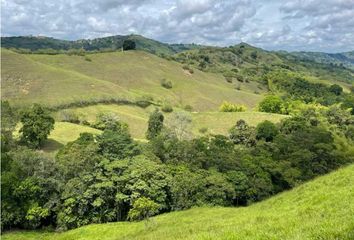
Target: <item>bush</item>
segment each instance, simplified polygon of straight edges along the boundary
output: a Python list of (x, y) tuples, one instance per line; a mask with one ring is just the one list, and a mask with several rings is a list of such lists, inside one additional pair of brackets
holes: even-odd
[(266, 97), (259, 103), (259, 111), (263, 112), (274, 113), (282, 113), (285, 111), (284, 107), (284, 103), (282, 99), (280, 97), (271, 95)]
[(63, 110), (60, 114), (60, 121), (73, 123), (78, 124), (80, 123), (79, 117), (72, 111), (68, 110)]
[(87, 56), (85, 56), (84, 60), (85, 58), (85, 61), (91, 62), (93, 60)]
[(139, 197), (133, 204), (133, 208), (131, 209), (130, 210), (128, 214), (128, 218), (133, 221), (138, 220), (142, 220), (147, 219), (152, 216), (158, 213), (159, 207), (160, 207), (159, 204), (156, 203), (150, 199), (145, 197)]
[(208, 132), (208, 128), (206, 127), (201, 127), (199, 130), (200, 133), (203, 134), (207, 133)]
[(162, 111), (168, 113), (173, 112), (173, 107), (169, 104), (164, 104), (161, 108)]
[(170, 80), (162, 79), (161, 82), (161, 86), (167, 89), (171, 89), (172, 87), (172, 82)]
[(184, 109), (189, 112), (191, 112), (193, 109), (194, 108), (190, 105), (185, 105)]
[(224, 101), (219, 108), (220, 112), (243, 112), (247, 110), (248, 109), (244, 106), (231, 103)]
[(153, 100), (154, 99), (150, 96), (143, 96), (139, 98), (138, 98), (135, 103), (136, 105), (140, 107), (145, 108), (151, 105)]
[(226, 76), (225, 79), (228, 83), (232, 83), (233, 82), (232, 77)]
[(186, 70), (191, 74), (195, 73), (194, 72), (194, 71), (190, 66), (185, 64), (185, 65), (182, 66), (183, 69)]

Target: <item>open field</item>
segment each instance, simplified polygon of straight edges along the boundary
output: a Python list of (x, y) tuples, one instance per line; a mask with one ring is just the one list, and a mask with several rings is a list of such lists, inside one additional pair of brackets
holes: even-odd
[(354, 213), (354, 164), (302, 185), (290, 191), (282, 193), (265, 201), (243, 208), (224, 208), (218, 207), (210, 208), (206, 207), (165, 214), (153, 218), (148, 222), (124, 222), (90, 225), (62, 233), (58, 233), (27, 231), (6, 233), (2, 236), (4, 240), (24, 240), (39, 239), (44, 240), (48, 239), (61, 240), (85, 240), (152, 239), (156, 240), (175, 239), (278, 239), (284, 240), (289, 239), (306, 240), (317, 239), (335, 239), (348, 240), (354, 238), (354, 223), (353, 219)]
[[(51, 106), (55, 106), (67, 103), (113, 98), (133, 101), (146, 97), (152, 98), (154, 102), (162, 104), (167, 102), (175, 106), (183, 107), (188, 104), (196, 111), (216, 110), (223, 100), (245, 105), (250, 108), (255, 107), (264, 96), (254, 93), (254, 83), (243, 83), (241, 90), (236, 90), (235, 85), (227, 82), (221, 74), (206, 73), (195, 69), (193, 74), (183, 69), (181, 64), (163, 59), (151, 54), (140, 51), (117, 52), (90, 54), (83, 56), (71, 56), (63, 54), (54, 55), (28, 54), (19, 54), (2, 48), (2, 94), (4, 99), (8, 99), (12, 103), (19, 106), (27, 105), (36, 102)], [(162, 78), (172, 82), (172, 89), (167, 89), (161, 86)]]
[[(199, 134), (199, 128), (208, 128), (208, 133), (217, 134), (227, 134), (228, 131), (238, 120), (243, 119), (250, 125), (255, 126), (259, 123), (265, 120), (269, 120), (276, 123), (285, 117), (285, 115), (256, 112), (192, 112), (191, 115), (193, 120), (192, 125), (193, 133), (197, 135)], [(81, 121), (85, 120), (92, 123), (96, 120), (96, 116), (101, 113), (114, 113), (124, 122), (128, 123), (130, 131), (133, 137), (140, 139), (145, 138), (145, 133), (147, 129), (147, 124), (149, 115), (154, 109), (154, 107), (149, 107), (145, 109), (136, 106), (118, 105), (105, 105), (101, 104), (98, 105), (80, 108), (73, 108), (69, 110), (77, 115)], [(55, 114), (56, 119), (60, 121), (61, 110)], [(171, 114), (169, 113), (164, 113), (167, 121), (170, 118)], [(182, 110), (176, 109), (174, 111), (180, 111)]]

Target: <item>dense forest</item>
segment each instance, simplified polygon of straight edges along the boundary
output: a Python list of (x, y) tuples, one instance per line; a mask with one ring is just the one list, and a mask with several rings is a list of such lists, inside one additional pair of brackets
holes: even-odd
[[(115, 221), (144, 219), (155, 214), (205, 205), (214, 206), (244, 206), (267, 198), (339, 167), (353, 162), (354, 118), (349, 111), (336, 105), (327, 107), (315, 104), (288, 104), (288, 112), (291, 116), (277, 124), (267, 121), (259, 123), (256, 127), (252, 127), (242, 120), (237, 121), (227, 136), (219, 135), (207, 135), (190, 139), (188, 132), (189, 115), (179, 113), (174, 127), (165, 127), (164, 116), (157, 108), (150, 116), (146, 136), (149, 142), (137, 142), (129, 135), (129, 126), (112, 115), (102, 115), (93, 126), (104, 131), (98, 135), (82, 133), (79, 138), (63, 147), (53, 158), (36, 151), (53, 128), (54, 120), (45, 108), (37, 104), (30, 108), (19, 112), (12, 108), (8, 102), (2, 102), (2, 183), (2, 229), (22, 228), (31, 229), (49, 226), (62, 230), (70, 229), (92, 223), (101, 223)], [(265, 111), (278, 111), (283, 103), (277, 97), (267, 97), (259, 106)], [(18, 121), (21, 122), (20, 138), (16, 139), (12, 136)]]

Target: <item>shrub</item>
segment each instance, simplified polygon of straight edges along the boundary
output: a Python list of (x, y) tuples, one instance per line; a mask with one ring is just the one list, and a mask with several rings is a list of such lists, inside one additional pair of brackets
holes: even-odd
[(169, 104), (164, 104), (161, 108), (162, 111), (168, 113), (173, 112), (173, 107)]
[(226, 76), (225, 79), (228, 83), (232, 83), (233, 82), (232, 77)]
[(73, 123), (77, 124), (80, 123), (79, 117), (72, 111), (68, 110), (63, 110), (60, 114), (60, 121)]
[(167, 89), (171, 89), (172, 87), (172, 82), (170, 80), (162, 79), (161, 82), (161, 86)]
[(139, 197), (133, 204), (133, 208), (131, 209), (130, 210), (128, 214), (128, 218), (133, 221), (138, 220), (142, 220), (147, 219), (152, 216), (158, 213), (159, 207), (161, 207), (157, 203), (150, 199), (145, 197)]
[(208, 128), (206, 127), (201, 127), (199, 130), (200, 133), (203, 134), (207, 133), (208, 132)]
[(183, 69), (188, 71), (189, 73), (193, 74), (194, 72), (194, 71), (190, 66), (185, 64), (185, 65), (182, 66)]
[(248, 109), (244, 106), (231, 103), (224, 101), (221, 105), (219, 109), (221, 113), (222, 112), (243, 112), (247, 110)]
[(93, 60), (87, 56), (85, 56), (84, 60), (85, 58), (85, 61), (91, 62)]
[(266, 97), (259, 103), (259, 111), (263, 112), (274, 113), (282, 113), (284, 110), (284, 103), (282, 99), (280, 97), (271, 95)]
[(150, 96), (146, 96), (148, 95), (144, 96), (143, 96), (137, 99), (135, 103), (136, 105), (140, 107), (145, 108), (151, 105), (153, 100), (154, 99)]
[(191, 112), (193, 109), (194, 108), (190, 105), (185, 105), (184, 109), (189, 112)]

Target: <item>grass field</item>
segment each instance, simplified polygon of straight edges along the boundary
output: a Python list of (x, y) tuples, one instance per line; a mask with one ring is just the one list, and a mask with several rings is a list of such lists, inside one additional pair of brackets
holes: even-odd
[[(225, 100), (236, 103), (245, 105), (252, 109), (264, 96), (253, 93), (257, 87), (252, 83), (245, 83), (241, 86), (241, 90), (235, 90), (235, 84), (227, 83), (222, 75), (202, 72), (195, 69), (193, 75), (182, 68), (182, 65), (176, 62), (166, 60), (145, 52), (137, 51), (118, 52), (91, 54), (84, 56), (71, 56), (63, 54), (56, 55), (24, 54), (19, 54), (2, 48), (2, 96), (14, 104), (22, 106), (36, 102), (52, 106), (84, 100), (111, 98), (121, 98), (133, 101), (145, 96), (152, 97), (155, 102), (162, 103), (166, 102), (180, 107), (189, 104), (197, 111), (214, 110)], [(163, 78), (172, 82), (173, 87), (169, 89), (163, 88), (160, 83)]]
[[(236, 112), (232, 113), (220, 112), (191, 112), (192, 120), (192, 130), (195, 135), (201, 134), (199, 132), (199, 128), (208, 128), (208, 133), (217, 134), (227, 134), (228, 130), (240, 119), (244, 120), (250, 125), (254, 126), (265, 120), (269, 120), (276, 123), (287, 116), (284, 115), (257, 112)], [(145, 136), (149, 115), (154, 109), (154, 107), (149, 107), (145, 109), (136, 106), (120, 105), (103, 105), (98, 105), (80, 108), (75, 108), (68, 110), (78, 115), (80, 120), (86, 120), (92, 123), (96, 120), (96, 116), (101, 113), (114, 113), (124, 122), (128, 123), (131, 134), (134, 138), (143, 139)], [(61, 110), (55, 114), (55, 119), (60, 120)], [(167, 113), (163, 113), (168, 121), (171, 114)], [(176, 109), (174, 111), (180, 111), (182, 110)]]
[(232, 208), (210, 207), (196, 208), (189, 210), (164, 214), (153, 218), (147, 222), (123, 222), (104, 224), (96, 224), (83, 227), (62, 233), (27, 231), (5, 233), (1, 238), (5, 240), (31, 240), (38, 239), (45, 240), (49, 239), (58, 240), (95, 240), (146, 239), (157, 240), (180, 239), (228, 239), (243, 240), (247, 239), (316, 240), (350, 240), (354, 238), (354, 164), (302, 185), (290, 191), (282, 193), (265, 201), (243, 208)]

